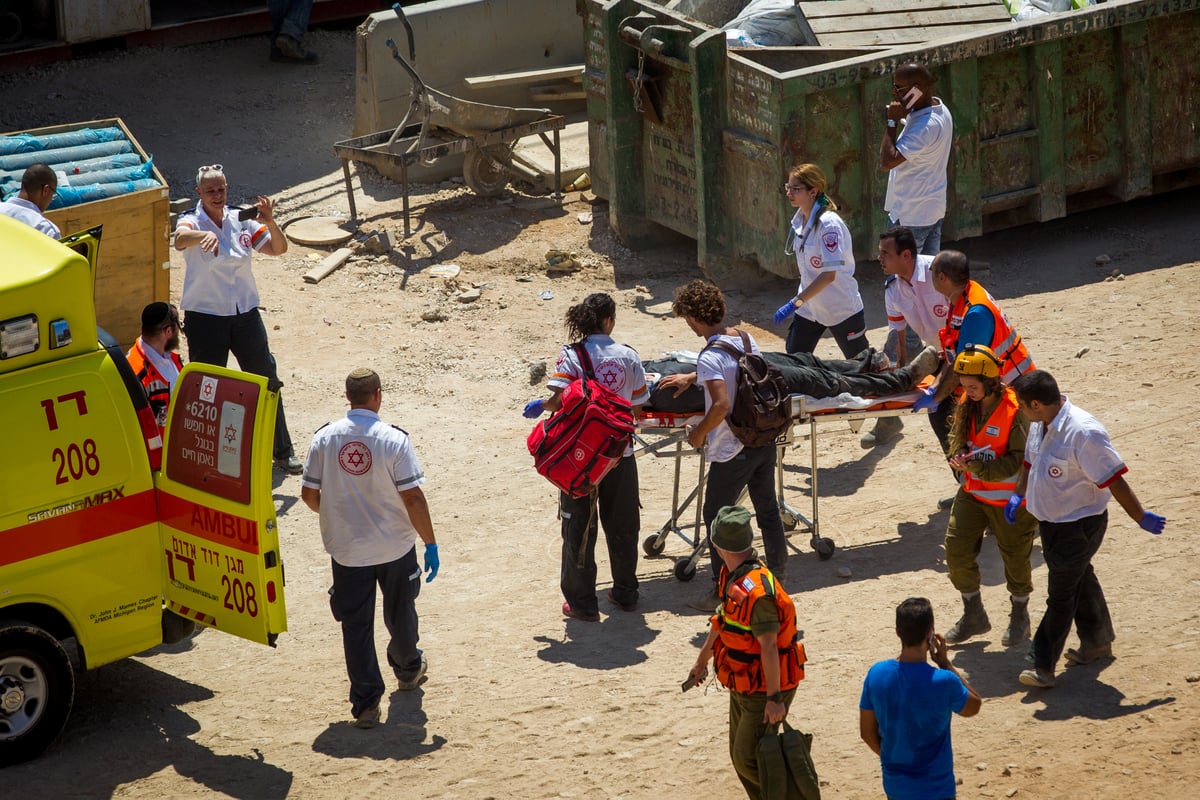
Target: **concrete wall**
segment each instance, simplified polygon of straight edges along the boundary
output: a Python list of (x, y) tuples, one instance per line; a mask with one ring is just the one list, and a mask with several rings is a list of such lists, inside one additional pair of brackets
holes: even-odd
[[(519, 107), (548, 107), (563, 114), (584, 109), (583, 99), (558, 104), (530, 100), (530, 84), (474, 91), (463, 82), (468, 77), (539, 69), (583, 63), (582, 21), (572, 0), (439, 0), (404, 8), (414, 33), (417, 72), (428, 87), (471, 101)], [(354, 137), (396, 127), (410, 104), (410, 80), (384, 42), (393, 38), (404, 56), (408, 57), (406, 30), (391, 10), (371, 14), (358, 29)]]

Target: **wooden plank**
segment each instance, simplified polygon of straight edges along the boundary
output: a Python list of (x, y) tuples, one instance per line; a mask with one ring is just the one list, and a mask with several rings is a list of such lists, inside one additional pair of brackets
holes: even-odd
[(882, 46), (895, 46), (913, 44), (918, 44), (979, 31), (984, 27), (992, 27), (991, 22), (984, 26), (964, 26), (954, 25), (923, 28), (910, 28), (895, 30), (859, 31), (843, 34), (818, 34), (821, 45), (829, 47)]
[(911, 11), (907, 10), (869, 15), (858, 15), (842, 17), (831, 17), (809, 20), (810, 26), (819, 39), (823, 32), (841, 33), (853, 31), (875, 31), (885, 28), (914, 28), (950, 25), (964, 25), (997, 23), (1012, 24), (1008, 15), (1000, 5), (998, 15), (993, 8), (947, 9), (934, 12)]
[(354, 247), (344, 247), (336, 250), (328, 256), (316, 267), (304, 274), (303, 279), (306, 283), (317, 283), (342, 266), (354, 252)]
[[(897, 11), (897, 4), (892, 0), (826, 0), (822, 2), (803, 2), (798, 4), (806, 19), (812, 20), (827, 17), (882, 14)], [(998, 8), (1007, 20), (1009, 16), (1002, 0), (910, 0), (904, 4), (904, 8), (918, 14), (929, 13), (945, 9)]]
[(467, 87), (473, 89), (486, 89), (556, 79), (577, 79), (582, 81), (584, 67), (583, 63), (532, 70), (518, 71), (479, 76), (472, 76), (464, 78), (464, 82)]

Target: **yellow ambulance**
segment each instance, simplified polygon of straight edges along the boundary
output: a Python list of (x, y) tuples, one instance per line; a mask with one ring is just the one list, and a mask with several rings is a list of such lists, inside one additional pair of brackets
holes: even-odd
[(75, 671), (91, 669), (188, 636), (197, 623), (271, 646), (286, 627), (283, 574), (272, 494), (271, 443), (278, 398), (262, 377), (208, 365), (187, 365), (177, 379), (163, 439), (144, 392), (117, 342), (97, 326), (93, 290), (99, 228), (58, 241), (0, 214), (0, 417), (3, 421), (3, 444), (0, 450), (0, 766), (36, 757), (61, 733), (73, 703)]

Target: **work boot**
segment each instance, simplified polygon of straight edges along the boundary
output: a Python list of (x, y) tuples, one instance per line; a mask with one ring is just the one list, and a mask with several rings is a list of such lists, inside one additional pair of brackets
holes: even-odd
[(990, 631), (991, 626), (982, 602), (981, 594), (977, 593), (968, 599), (964, 598), (964, 612), (962, 616), (946, 633), (944, 637), (947, 643), (955, 644), (977, 635)]
[(1030, 630), (1030, 620), (1028, 612), (1028, 601), (1022, 602), (1012, 600), (1009, 623), (1002, 637), (1002, 645), (1009, 646), (1019, 643), (1028, 637)]
[(938, 368), (940, 359), (938, 349), (931, 345), (926, 347), (907, 365), (911, 372), (914, 386), (919, 384), (921, 380), (935, 372)]
[(889, 441), (897, 436), (903, 428), (903, 421), (898, 417), (878, 417), (872, 430), (864, 432), (860, 439), (860, 446), (864, 449), (870, 449), (878, 445)]

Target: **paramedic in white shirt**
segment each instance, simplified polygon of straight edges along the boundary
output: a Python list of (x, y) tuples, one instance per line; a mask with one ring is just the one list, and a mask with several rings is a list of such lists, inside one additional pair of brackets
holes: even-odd
[[(264, 196), (257, 197), (257, 219), (239, 220), (238, 209), (226, 207), (227, 183), (221, 164), (201, 167), (196, 175), (196, 191), (200, 199), (195, 209), (179, 216), (173, 246), (184, 253), (186, 271), (180, 306), (184, 313), (184, 331), (188, 339), (188, 361), (226, 366), (231, 351), (243, 371), (267, 377), (274, 392), (282, 387), (259, 310), (260, 300), (251, 266), (251, 253), (257, 251), (278, 257), (288, 250), (287, 240), (273, 217), (274, 201)], [(273, 453), (275, 465), (290, 474), (300, 475), (304, 466), (296, 459), (280, 396), (274, 435)]]
[[(565, 617), (591, 622), (600, 620), (596, 589), (597, 570), (595, 548), (599, 521), (605, 534), (613, 585), (606, 595), (610, 603), (625, 612), (635, 611), (639, 598), (637, 571), (640, 523), (638, 470), (631, 442), (621, 460), (602, 478), (594, 492), (579, 498), (560, 491), (559, 506), (562, 539), (560, 585), (564, 600), (560, 609)], [(611, 335), (615, 325), (616, 303), (608, 293), (593, 293), (566, 311), (565, 322), (571, 343), (581, 342), (597, 382), (629, 401), (636, 417), (650, 396), (640, 356), (632, 347), (614, 342)], [(563, 390), (586, 374), (573, 343), (563, 346), (548, 387), (552, 393), (550, 399), (535, 399), (526, 404), (524, 417), (537, 419), (544, 411), (555, 412), (561, 407)]]
[(784, 187), (789, 203), (797, 210), (790, 224), (784, 253), (795, 256), (800, 279), (799, 292), (775, 312), (774, 321), (778, 326), (791, 319), (786, 341), (786, 351), (812, 353), (826, 329), (831, 331), (845, 358), (852, 358), (868, 347), (863, 303), (854, 274), (855, 265), (850, 234), (844, 222), (836, 212), (837, 206), (825, 194), (827, 186), (825, 175), (815, 164), (802, 164), (792, 168)]
[(892, 225), (902, 225), (912, 230), (921, 255), (935, 255), (941, 250), (941, 229), (947, 206), (947, 167), (953, 136), (953, 119), (944, 101), (932, 95), (933, 76), (923, 64), (909, 63), (896, 68), (893, 80), (894, 100), (886, 107), (885, 124), (880, 150), (880, 166), (889, 173), (884, 208)]
[(18, 220), (55, 239), (61, 239), (60, 229), (42, 213), (49, 208), (57, 190), (57, 177), (52, 169), (44, 164), (33, 164), (22, 173), (21, 188), (17, 196), (0, 203), (0, 213)]
[(416, 553), (417, 539), (424, 543), (426, 582), (434, 580), (441, 564), (427, 501), (421, 487), (426, 478), (406, 432), (379, 419), (382, 391), (379, 375), (370, 369), (357, 368), (346, 378), (346, 397), (351, 406), (345, 417), (321, 427), (313, 437), (304, 469), (300, 499), (319, 516), (323, 544), (331, 559), (333, 585), (330, 591), (330, 609), (341, 627), (355, 726), (371, 728), (380, 720), (379, 704), (386, 688), (379, 666), (374, 636), (376, 584), (382, 592), (383, 621), (391, 637), (385, 651), (401, 691), (417, 689), (426, 673), (428, 660), (418, 647), (419, 633), (415, 601), (419, 593), (421, 572)]
[[(732, 355), (717, 348), (707, 347), (700, 352), (695, 373), (668, 375), (659, 382), (660, 387), (674, 386), (679, 393), (697, 381), (704, 388), (705, 416), (689, 432), (689, 444), (702, 449), (708, 468), (702, 513), (707, 536), (719, 508), (737, 504), (743, 489), (747, 489), (762, 536), (766, 564), (778, 581), (785, 582), (787, 567), (787, 545), (775, 492), (776, 446), (746, 447), (733, 433), (726, 421), (737, 392), (738, 362)], [(684, 319), (692, 331), (709, 343), (721, 339), (743, 353), (743, 342), (738, 330), (725, 324), (726, 304), (720, 289), (709, 281), (696, 280), (676, 290), (672, 312)], [(717, 579), (722, 561), (710, 542), (712, 570), (709, 586), (701, 596), (689, 601), (690, 607), (712, 613), (722, 601), (717, 592)], [(753, 352), (760, 352), (753, 338), (747, 334)]]
[[(931, 268), (934, 256), (918, 255), (918, 248), (911, 230), (903, 226), (894, 226), (879, 236), (878, 259), (885, 276), (885, 304), (889, 333), (885, 353), (894, 340), (895, 352), (891, 354), (896, 364), (906, 364), (908, 360), (908, 329), (912, 330), (923, 343), (940, 347), (939, 331), (946, 325), (949, 306), (947, 299), (933, 284)], [(865, 450), (892, 439), (904, 426), (899, 417), (879, 417), (872, 429), (864, 433), (859, 441)], [(948, 447), (949, 417), (955, 406), (956, 396), (950, 395), (930, 415), (930, 423), (944, 451)]]

